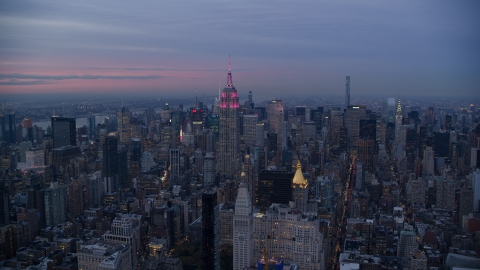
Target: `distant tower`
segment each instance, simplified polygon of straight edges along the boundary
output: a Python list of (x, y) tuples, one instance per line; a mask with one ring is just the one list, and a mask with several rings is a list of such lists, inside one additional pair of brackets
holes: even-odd
[(104, 180), (104, 190), (106, 194), (114, 193), (117, 189), (118, 165), (118, 151), (117, 153), (118, 141), (117, 136), (113, 135), (109, 135), (105, 137), (105, 141), (103, 147), (103, 171), (102, 169)]
[(52, 117), (51, 122), (53, 138), (53, 148), (57, 148), (65, 146), (71, 146), (69, 145), (76, 146), (76, 118)]
[(253, 265), (253, 218), (252, 205), (248, 190), (248, 189), (244, 183), (242, 183), (239, 189), (235, 205), (234, 226), (233, 230), (234, 234), (233, 239), (233, 270), (242, 270)]
[(345, 108), (347, 108), (350, 104), (350, 76), (346, 76), (346, 84), (345, 101)]
[(281, 125), (284, 119), (283, 114), (284, 108), (282, 100), (271, 100), (267, 105), (267, 117), (269, 124), (269, 131), (271, 132), (280, 133), (281, 131)]
[(12, 144), (17, 142), (16, 137), (17, 137), (16, 132), (16, 118), (15, 113), (12, 113), (5, 116), (4, 140), (9, 144)]
[(117, 129), (119, 133), (120, 137), (120, 144), (121, 144), (125, 145), (129, 143), (131, 138), (130, 125), (130, 112), (128, 108), (123, 107), (118, 111), (117, 112)]
[(398, 100), (395, 117), (395, 139), (397, 142), (400, 141), (401, 133), (400, 128), (402, 124), (402, 110), (401, 101), (399, 98)]
[(89, 132), (88, 134), (90, 139), (95, 137), (96, 135), (96, 121), (95, 116), (91, 115), (88, 119), (89, 127)]
[(298, 161), (297, 166), (297, 170), (293, 179), (292, 188), (292, 199), (294, 203), (295, 201), (295, 207), (302, 211), (304, 213), (306, 212), (308, 199), (308, 183), (306, 179), (305, 179), (303, 175), (300, 161)]
[(170, 183), (177, 184), (179, 184), (180, 170), (180, 150), (178, 149), (170, 149)]
[(248, 96), (248, 103), (247, 101), (248, 105), (247, 103), (249, 109), (252, 109), (250, 110), (254, 109), (254, 104), (252, 95), (252, 91), (249, 91)]
[(219, 113), (219, 144), (217, 163), (217, 172), (226, 175), (232, 175), (237, 173), (239, 160), (238, 161), (239, 153), (239, 133), (240, 129), (239, 126), (240, 122), (239, 115), (239, 100), (237, 92), (232, 82), (232, 77), (230, 69), (230, 58), (229, 63), (227, 80), (227, 84), (221, 93)]

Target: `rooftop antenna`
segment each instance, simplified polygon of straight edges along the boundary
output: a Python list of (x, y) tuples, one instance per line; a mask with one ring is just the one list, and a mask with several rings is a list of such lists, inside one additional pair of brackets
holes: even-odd
[(218, 99), (220, 100), (221, 93), (220, 82), (218, 82), (218, 90), (219, 88), (218, 93)]
[(198, 109), (198, 100), (197, 96), (198, 92), (197, 85), (196, 87), (196, 91), (195, 104), (195, 108)]

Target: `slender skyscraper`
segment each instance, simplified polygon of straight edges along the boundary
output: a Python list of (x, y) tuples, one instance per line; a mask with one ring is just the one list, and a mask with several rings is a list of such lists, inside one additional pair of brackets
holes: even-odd
[(345, 108), (347, 108), (350, 104), (350, 76), (346, 76), (346, 85), (345, 102)]
[(88, 118), (89, 128), (89, 138), (94, 138), (96, 135), (96, 122), (95, 117), (96, 116), (92, 115)]
[(170, 149), (170, 183), (179, 184), (180, 170), (180, 150), (178, 149)]
[(232, 77), (230, 69), (230, 61), (229, 59), (227, 82), (226, 86), (221, 93), (219, 113), (219, 144), (217, 163), (217, 172), (226, 175), (234, 175), (238, 169), (239, 137), (239, 100), (237, 92), (232, 82)]
[(220, 270), (220, 239), (219, 212), (219, 206), (217, 203), (217, 193), (213, 191), (210, 191), (202, 194), (202, 257), (205, 269)]
[(238, 191), (235, 207), (234, 224), (233, 232), (234, 232), (233, 243), (234, 241), (233, 250), (233, 265), (235, 270), (242, 270), (253, 265), (253, 217), (251, 199), (250, 200), (248, 189), (245, 183), (242, 183)]
[(130, 113), (129, 109), (122, 106), (122, 108), (118, 111), (117, 112), (117, 129), (119, 134), (120, 140), (119, 139), (120, 144), (127, 144), (129, 143), (131, 138), (130, 125)]
[(104, 189), (105, 193), (109, 194), (115, 192), (117, 189), (118, 165), (118, 154), (117, 150), (118, 142), (117, 136), (113, 135), (109, 135), (105, 137), (103, 149), (103, 171), (102, 169), (104, 180)]

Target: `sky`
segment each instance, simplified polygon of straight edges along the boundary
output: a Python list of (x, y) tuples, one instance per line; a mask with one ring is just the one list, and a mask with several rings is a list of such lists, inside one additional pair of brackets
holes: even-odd
[(216, 95), (226, 84), (229, 54), (234, 84), (241, 97), (252, 91), (255, 101), (293, 96), (344, 96), (346, 75), (351, 76), (351, 96), (455, 96), (480, 98), (480, 1), (450, 1), (438, 0), (416, 1), (353, 1), (349, 0), (327, 1), (238, 1), (218, 0), (190, 1), (103, 1), (93, 0), (71, 1), (14, 1), (0, 0), (0, 95), (21, 94), (57, 94), (79, 93), (87, 95), (104, 94), (149, 96), (180, 95)]

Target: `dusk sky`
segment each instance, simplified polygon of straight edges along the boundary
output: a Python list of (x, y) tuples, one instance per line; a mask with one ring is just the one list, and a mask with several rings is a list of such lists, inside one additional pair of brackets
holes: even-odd
[(346, 75), (351, 75), (351, 96), (403, 96), (456, 95), (462, 97), (480, 98), (480, 1), (220, 1), (63, 1), (12, 1), (0, 0), (0, 94), (29, 93), (134, 93), (160, 97), (167, 94), (194, 95), (196, 87), (200, 95), (215, 95), (218, 91), (218, 83), (223, 88), (226, 82), (228, 55), (231, 55), (233, 83), (242, 97), (250, 90), (258, 101), (295, 95), (340, 96), (344, 94)]

